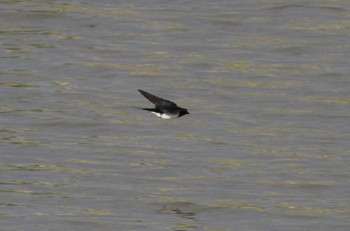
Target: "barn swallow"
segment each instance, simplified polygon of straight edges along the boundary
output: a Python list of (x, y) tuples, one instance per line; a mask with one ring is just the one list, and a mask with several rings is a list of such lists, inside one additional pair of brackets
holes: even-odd
[(154, 114), (158, 117), (164, 119), (170, 119), (179, 117), (183, 116), (187, 114), (190, 114), (186, 108), (182, 108), (177, 106), (175, 103), (170, 101), (156, 96), (142, 90), (138, 90), (142, 95), (155, 105), (155, 108), (139, 108), (144, 110), (149, 111)]

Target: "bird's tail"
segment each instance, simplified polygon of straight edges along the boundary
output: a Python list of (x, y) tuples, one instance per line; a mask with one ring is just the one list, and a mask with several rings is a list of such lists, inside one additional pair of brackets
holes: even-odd
[(155, 109), (153, 108), (143, 108), (135, 106), (133, 106), (134, 108), (144, 110), (153, 112), (151, 111), (155, 111)]
[(156, 110), (153, 108), (140, 108), (143, 110), (154, 112)]

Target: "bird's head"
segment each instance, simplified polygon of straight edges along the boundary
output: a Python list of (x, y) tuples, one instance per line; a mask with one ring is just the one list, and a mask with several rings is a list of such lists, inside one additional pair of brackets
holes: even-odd
[(180, 113), (179, 111), (179, 116), (177, 117), (185, 116), (183, 115), (190, 114), (186, 108), (181, 108)]

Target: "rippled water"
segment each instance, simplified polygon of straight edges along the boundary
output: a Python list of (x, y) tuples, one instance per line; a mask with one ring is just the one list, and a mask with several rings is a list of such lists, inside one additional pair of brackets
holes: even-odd
[[(258, 0), (254, 1), (74, 1), (20, 1), (9, 0), (0, 2), (0, 84), (1, 230), (182, 230), (228, 231), (233, 230), (350, 230), (350, 171), (349, 166), (350, 142), (350, 102), (349, 53), (350, 3), (341, 0), (329, 1)], [(191, 114), (175, 120), (163, 120), (131, 106), (147, 107), (151, 104), (138, 93), (136, 89), (143, 89), (188, 108)]]

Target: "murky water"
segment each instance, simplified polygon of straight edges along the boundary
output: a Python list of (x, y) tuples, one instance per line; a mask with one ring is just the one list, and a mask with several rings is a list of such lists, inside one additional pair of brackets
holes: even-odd
[[(344, 0), (326, 1), (258, 1), (107, 1), (20, 1), (9, 0), (0, 2), (0, 84), (1, 230), (171, 230), (175, 231), (284, 230), (350, 230), (350, 121), (350, 42), (350, 3)], [(136, 109), (131, 106), (152, 106), (136, 90), (143, 89), (188, 108), (191, 114), (175, 120), (162, 120), (149, 113)]]

